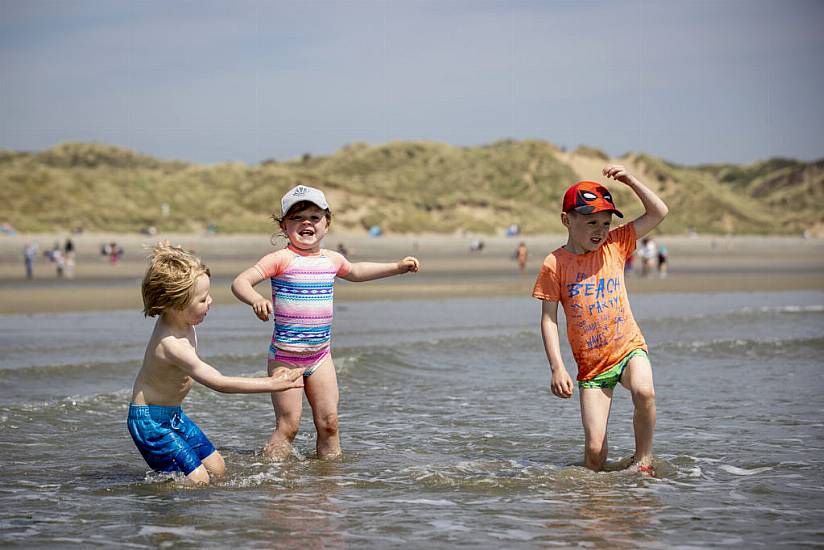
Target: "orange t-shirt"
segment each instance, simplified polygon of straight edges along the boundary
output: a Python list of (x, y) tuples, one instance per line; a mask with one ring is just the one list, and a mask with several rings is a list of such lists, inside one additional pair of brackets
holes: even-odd
[(561, 302), (566, 318), (568, 339), (578, 367), (578, 380), (588, 380), (607, 370), (636, 348), (647, 350), (646, 343), (631, 311), (624, 282), (624, 264), (635, 248), (636, 235), (633, 223), (629, 223), (610, 231), (606, 242), (596, 251), (583, 254), (574, 254), (560, 247), (545, 258), (532, 293), (533, 297), (543, 300)]

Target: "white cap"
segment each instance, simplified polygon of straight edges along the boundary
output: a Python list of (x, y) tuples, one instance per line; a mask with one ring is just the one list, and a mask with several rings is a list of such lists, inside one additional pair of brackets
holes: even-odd
[(282, 211), (282, 215), (286, 215), (290, 208), (295, 204), (302, 201), (308, 201), (313, 203), (322, 209), (327, 210), (329, 206), (322, 191), (315, 188), (302, 185), (297, 185), (285, 194), (281, 201)]

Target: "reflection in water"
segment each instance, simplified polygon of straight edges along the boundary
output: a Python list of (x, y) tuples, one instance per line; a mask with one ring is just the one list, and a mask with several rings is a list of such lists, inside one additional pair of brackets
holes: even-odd
[(652, 524), (657, 523), (657, 515), (664, 508), (659, 498), (648, 492), (633, 491), (630, 485), (623, 481), (622, 487), (613, 487), (612, 491), (599, 491), (596, 487), (581, 490), (574, 502), (575, 506), (571, 512), (585, 528), (580, 531), (580, 542), (588, 542), (599, 548), (614, 547), (636, 548), (641, 545), (655, 545), (658, 541), (654, 534), (655, 530), (650, 528)]
[(525, 506), (532, 516), (540, 519), (541, 540), (550, 542), (565, 541), (567, 545), (595, 548), (610, 548), (667, 547), (658, 538), (660, 516), (666, 506), (654, 492), (654, 485), (661, 482), (624, 469), (595, 473), (581, 466), (569, 466), (557, 471), (551, 486), (543, 491), (542, 499), (528, 500)]
[[(332, 496), (339, 491), (339, 485), (336, 480), (340, 478), (343, 471), (341, 461), (320, 461), (315, 458), (297, 463), (289, 461), (277, 465), (281, 470), (281, 476), (296, 483), (294, 487), (273, 487), (270, 494), (271, 498), (265, 511), (263, 520), (270, 526), (271, 540), (275, 544), (287, 534), (289, 546), (295, 545), (308, 550), (330, 549), (334, 550), (348, 548), (344, 539), (345, 525), (341, 509), (335, 504)], [(305, 490), (300, 489), (300, 483), (312, 484)]]

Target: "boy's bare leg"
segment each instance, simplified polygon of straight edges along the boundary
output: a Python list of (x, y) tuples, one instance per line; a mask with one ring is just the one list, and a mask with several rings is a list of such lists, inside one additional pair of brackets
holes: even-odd
[(656, 410), (652, 371), (650, 363), (646, 357), (637, 356), (631, 358), (621, 378), (621, 382), (631, 393), (634, 406), (633, 424), (634, 428), (636, 449), (635, 454), (635, 462), (641, 466), (649, 466), (652, 462), (653, 437), (656, 421)]
[(329, 459), (334, 458), (342, 454), (338, 425), (338, 414), (339, 392), (334, 365), (331, 356), (327, 356), (315, 372), (305, 380), (305, 388), (307, 397), (313, 413), (313, 417), (317, 432), (317, 454), (319, 459)]
[(209, 484), (210, 480), (209, 474), (205, 466), (202, 464), (186, 476), (186, 484), (195, 485), (205, 485)]
[[(264, 447), (264, 452), (267, 457), (274, 460), (279, 460), (288, 457), (292, 450), (292, 443), (299, 429), (303, 400), (303, 392), (301, 388), (293, 388), (286, 390), (272, 393), (271, 397), (276, 417), (276, 428)], [(270, 364), (270, 373), (273, 368)]]
[(206, 469), (211, 477), (222, 477), (225, 473), (225, 462), (223, 458), (217, 450), (202, 460), (202, 464)]
[(612, 389), (586, 388), (581, 390), (580, 395), (581, 416), (585, 434), (585, 454), (584, 465), (591, 470), (600, 471), (605, 463), (608, 451), (607, 440), (607, 428), (613, 393)]
[(210, 477), (222, 477), (225, 473), (225, 464), (224, 460), (217, 450), (201, 461), (201, 465), (191, 472), (186, 477), (186, 483), (193, 485), (205, 485), (210, 483)]

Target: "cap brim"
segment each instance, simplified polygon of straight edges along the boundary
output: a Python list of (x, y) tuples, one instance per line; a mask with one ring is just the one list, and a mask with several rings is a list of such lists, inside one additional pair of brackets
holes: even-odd
[(306, 198), (299, 198), (301, 199), (292, 201), (284, 205), (282, 202), (282, 215), (285, 216), (292, 207), (299, 202), (308, 202), (313, 204), (319, 208), (323, 210), (328, 210), (329, 208), (328, 204), (321, 204), (313, 200)]
[(621, 218), (625, 217), (619, 210), (612, 208), (597, 209), (593, 206), (589, 205), (586, 205), (571, 209), (578, 213), (586, 215), (592, 214), (600, 212), (610, 212)]

